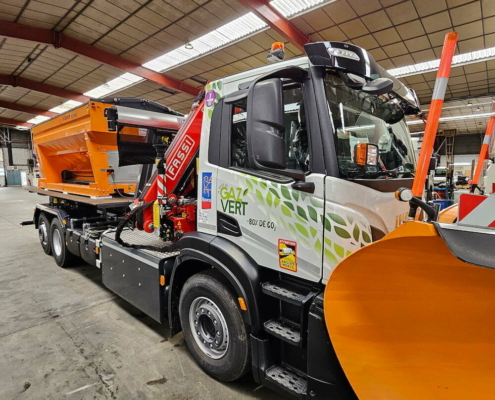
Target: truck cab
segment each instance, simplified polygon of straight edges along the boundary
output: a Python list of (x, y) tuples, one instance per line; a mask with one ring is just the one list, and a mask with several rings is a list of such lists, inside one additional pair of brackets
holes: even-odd
[[(349, 44), (327, 42), (306, 45), (307, 57), (291, 60), (230, 76), (209, 84), (206, 89), (206, 110), (202, 128), (199, 171), (201, 190), (198, 200), (198, 231), (226, 238), (247, 251), (260, 265), (313, 282), (327, 281), (335, 265), (349, 254), (374, 240), (379, 239), (395, 228), (406, 218), (408, 206), (395, 200), (394, 193), (398, 188), (411, 186), (415, 169), (415, 155), (404, 115), (420, 112), (415, 95), (377, 65), (366, 51)], [(382, 93), (366, 89), (366, 80), (383, 77), (393, 81), (393, 91)], [(357, 164), (356, 151), (363, 148), (374, 155), (374, 163)]]

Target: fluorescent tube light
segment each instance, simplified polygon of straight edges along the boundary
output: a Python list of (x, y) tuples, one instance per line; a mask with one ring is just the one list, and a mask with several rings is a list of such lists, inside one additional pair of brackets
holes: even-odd
[(37, 124), (45, 121), (51, 118), (48, 117), (39, 115), (27, 121), (28, 123)]
[(49, 111), (57, 113), (61, 113), (65, 112), (82, 104), (83, 103), (74, 100), (70, 100), (60, 105), (49, 110)]
[[(436, 71), (439, 67), (440, 61), (439, 59), (430, 61), (411, 65), (388, 70), (389, 73), (398, 78), (430, 72)], [(461, 54), (453, 56), (452, 67), (456, 67), (493, 59), (495, 59), (495, 47), (485, 49)]]
[[(439, 119), (441, 123), (442, 122), (456, 120), (460, 120), (477, 118), (481, 118), (493, 116), (495, 115), (495, 111), (491, 113), (474, 114), (468, 115), (455, 116), (447, 117), (442, 117)], [(407, 125), (420, 124), (424, 123), (424, 121), (422, 120), (414, 120), (412, 121), (406, 121)]]

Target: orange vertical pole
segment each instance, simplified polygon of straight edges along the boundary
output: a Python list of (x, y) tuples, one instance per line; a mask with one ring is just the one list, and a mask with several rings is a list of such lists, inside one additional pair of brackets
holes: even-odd
[(422, 147), (420, 153), (416, 172), (412, 190), (414, 196), (421, 197), (423, 196), (426, 178), (429, 171), (429, 166), (433, 151), (434, 142), (435, 140), (440, 118), (449, 76), (458, 36), (457, 32), (450, 32), (445, 37), (440, 63), (436, 78), (430, 109), (427, 120), (425, 130)]
[(482, 169), (483, 171), (484, 160), (488, 158), (489, 147), (491, 139), (495, 124), (495, 117), (490, 117), (485, 134), (482, 146), (479, 155), (478, 161), (476, 166), (475, 171), (471, 185), (477, 185), (479, 181), (481, 175)]

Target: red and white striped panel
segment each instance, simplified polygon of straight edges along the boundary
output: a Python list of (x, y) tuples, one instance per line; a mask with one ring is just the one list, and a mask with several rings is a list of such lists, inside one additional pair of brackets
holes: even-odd
[(459, 200), (459, 211), (458, 224), (463, 225), (486, 227), (495, 227), (495, 196), (488, 196), (469, 194), (461, 194)]
[(160, 199), (165, 196), (165, 183), (164, 176), (159, 174), (157, 176), (157, 198)]

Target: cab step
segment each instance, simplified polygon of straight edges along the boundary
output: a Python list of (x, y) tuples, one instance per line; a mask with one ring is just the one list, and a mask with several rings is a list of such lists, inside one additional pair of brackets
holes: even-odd
[(276, 284), (270, 282), (262, 283), (262, 292), (268, 295), (279, 299), (280, 300), (299, 306), (303, 303), (307, 295), (305, 294), (290, 288), (280, 283)]
[(265, 331), (277, 338), (293, 345), (298, 346), (301, 344), (301, 334), (299, 326), (293, 323), (282, 318), (270, 320), (264, 323), (264, 327)]
[(287, 368), (281, 365), (274, 365), (267, 369), (265, 374), (266, 380), (287, 391), (293, 395), (298, 397), (302, 397), (306, 395), (307, 389), (307, 378), (303, 374), (296, 371), (292, 369)]

